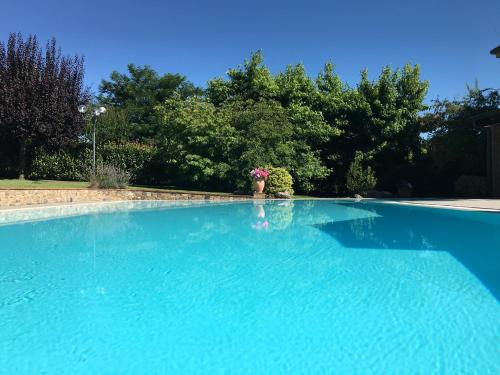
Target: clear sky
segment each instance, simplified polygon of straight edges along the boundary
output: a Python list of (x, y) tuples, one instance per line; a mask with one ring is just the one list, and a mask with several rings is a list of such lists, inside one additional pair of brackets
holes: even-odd
[(500, 88), (500, 60), (489, 54), (490, 49), (500, 44), (500, 0), (432, 0), (410, 1), (400, 0), (288, 1), (258, 0), (246, 1), (192, 0), (176, 1), (88, 0), (84, 1), (58, 0), (0, 0), (0, 39), (6, 40), (9, 32), (36, 33), (42, 41), (55, 36), (64, 53), (85, 55), (87, 83), (96, 89), (101, 79), (108, 77), (112, 70), (125, 71), (127, 63), (148, 64), (161, 73), (170, 72), (183, 74), (196, 84), (204, 86), (207, 80), (216, 76), (224, 76), (227, 69), (238, 65), (254, 51), (259, 49), (263, 51), (266, 63), (274, 73), (281, 70), (288, 64), (303, 62), (309, 75), (315, 76), (327, 60), (332, 60), (342, 79), (353, 85), (358, 82), (360, 70), (367, 67), (371, 78), (375, 78), (384, 64), (399, 67), (408, 62), (421, 64), (423, 77), (431, 83), (428, 99), (461, 96), (465, 91), (465, 84), (478, 80), (480, 87)]

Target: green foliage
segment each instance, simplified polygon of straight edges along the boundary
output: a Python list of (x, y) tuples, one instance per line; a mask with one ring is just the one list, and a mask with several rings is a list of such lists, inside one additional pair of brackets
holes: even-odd
[(207, 96), (210, 101), (236, 131), (237, 138), (230, 162), (237, 176), (235, 184), (238, 189), (248, 189), (248, 180), (244, 172), (256, 165), (274, 165), (284, 167), (290, 171), (296, 182), (296, 189), (304, 193), (319, 189), (319, 185), (331, 172), (320, 157), (321, 147), (333, 137), (339, 135), (339, 131), (325, 121), (322, 112), (314, 107), (316, 96), (315, 84), (306, 74), (303, 65), (289, 66), (285, 72), (273, 77), (263, 63), (263, 55), (259, 52), (252, 55), (250, 60), (241, 67), (229, 71), (227, 81), (220, 79), (209, 82)]
[(154, 138), (156, 131), (156, 122), (154, 110), (155, 106), (174, 96), (178, 96), (183, 99), (202, 94), (202, 90), (196, 87), (182, 75), (168, 73), (161, 76), (149, 66), (137, 66), (133, 64), (128, 64), (128, 74), (123, 74), (116, 71), (112, 72), (109, 80), (103, 80), (99, 88), (99, 101), (107, 106), (114, 107), (126, 110), (131, 124), (134, 130), (133, 137), (138, 140), (142, 140)]
[(35, 35), (29, 35), (25, 40), (20, 33), (10, 33), (7, 43), (0, 42), (0, 150), (8, 149), (6, 159), (10, 165), (4, 164), (1, 150), (0, 172), (4, 170), (8, 173), (15, 171), (19, 177), (23, 177), (32, 161), (32, 157), (36, 148), (43, 147), (47, 149), (55, 150), (75, 144), (85, 125), (84, 119), (78, 111), (78, 106), (89, 101), (90, 95), (83, 82), (84, 71), (83, 58), (76, 56), (65, 56), (57, 46), (54, 38), (48, 41), (44, 49)]
[[(295, 191), (302, 193), (343, 194), (348, 191), (362, 191), (374, 185), (378, 176), (378, 185), (385, 190), (393, 190), (400, 179), (409, 180), (418, 188), (418, 182), (412, 181), (412, 171), (423, 166), (428, 158), (436, 152), (447, 152), (440, 146), (438, 125), (430, 126), (435, 142), (425, 141), (419, 136), (423, 125), (418, 115), (425, 109), (424, 100), (428, 83), (421, 80), (419, 67), (407, 65), (401, 69), (384, 68), (377, 78), (371, 82), (366, 71), (362, 71), (359, 83), (351, 88), (336, 74), (333, 64), (328, 63), (315, 79), (310, 77), (302, 64), (288, 65), (284, 71), (272, 74), (264, 63), (262, 52), (255, 52), (240, 66), (228, 70), (226, 77), (211, 79), (204, 91), (196, 87), (179, 74), (159, 74), (150, 67), (130, 64), (126, 73), (112, 72), (110, 79), (101, 82), (98, 104), (107, 106), (108, 111), (97, 119), (96, 133), (98, 162), (114, 166), (130, 173), (132, 181), (137, 182), (229, 191), (250, 191), (248, 170), (259, 165), (271, 165), (286, 169), (293, 179)], [(79, 180), (85, 176), (84, 166), (90, 165), (89, 150), (93, 127), (90, 125), (73, 139), (80, 144), (75, 151), (43, 144), (33, 164), (32, 175), (41, 178), (61, 178)], [(0, 149), (0, 170), (10, 174), (12, 161), (2, 155), (5, 151)], [(361, 157), (354, 153), (359, 150)]]
[(363, 158), (361, 153), (357, 152), (355, 158), (351, 163), (347, 173), (346, 179), (347, 183), (347, 188), (350, 193), (355, 194), (365, 195), (370, 190), (374, 188), (377, 182), (374, 171), (369, 166), (364, 169), (362, 164)]
[[(308, 142), (321, 142), (329, 132), (329, 127), (323, 122), (320, 114), (294, 108), (288, 111), (275, 100), (245, 101), (234, 99), (226, 102), (219, 106), (199, 98), (192, 98), (188, 100), (171, 99), (156, 108), (161, 125), (157, 143), (164, 176), (168, 178), (168, 182), (174, 184), (199, 186), (209, 188), (219, 187), (231, 189), (249, 190), (250, 186), (246, 172), (256, 165), (275, 165), (285, 167), (298, 177), (298, 187), (302, 192), (314, 188), (312, 181), (326, 177), (328, 171), (319, 158), (319, 151), (314, 151)], [(311, 129), (314, 125), (321, 129), (315, 133)]]
[(221, 78), (215, 78), (207, 82), (208, 86), (206, 90), (205, 94), (208, 100), (216, 106), (219, 106), (225, 102), (230, 99), (230, 88), (228, 83)]
[(484, 197), (487, 193), (487, 179), (483, 176), (473, 176), (461, 175), (457, 180), (454, 187), (457, 194), (464, 197)]
[(233, 170), (230, 162), (237, 137), (236, 129), (232, 128), (224, 112), (217, 111), (214, 105), (199, 98), (191, 98), (185, 101), (175, 98), (166, 101), (157, 107), (157, 112), (160, 126), (156, 142), (158, 148), (157, 161), (160, 166), (159, 172), (167, 182), (180, 186), (221, 187), (226, 189), (231, 187), (234, 180)]
[(111, 165), (105, 165), (101, 164), (97, 166), (95, 174), (90, 174), (89, 179), (90, 186), (103, 189), (124, 189), (127, 187), (130, 180), (130, 174), (127, 172), (121, 169)]
[(288, 192), (289, 195), (293, 195), (294, 192), (293, 187), (293, 179), (289, 172), (285, 168), (277, 167), (268, 167), (269, 176), (266, 182), (265, 190), (267, 194), (274, 195), (280, 192)]
[[(58, 151), (54, 153), (48, 153), (42, 150), (38, 150), (32, 164), (30, 178), (35, 179), (52, 179), (76, 181), (83, 181), (87, 179), (92, 165), (92, 151), (90, 147), (84, 147), (70, 152)], [(113, 166), (118, 169), (126, 171), (130, 176), (129, 178), (134, 182), (140, 182), (147, 183), (151, 180), (150, 171), (151, 164), (156, 152), (155, 147), (142, 144), (134, 143), (128, 143), (118, 144), (108, 143), (97, 149), (97, 165), (103, 164)]]
[(250, 60), (246, 60), (242, 66), (228, 71), (229, 80), (228, 84), (230, 97), (234, 99), (247, 100), (273, 99), (275, 97), (277, 90), (277, 85), (268, 68), (263, 63), (263, 56), (260, 51), (252, 54)]
[(405, 177), (399, 174), (403, 167), (411, 167), (422, 150), (418, 117), (419, 113), (426, 108), (423, 102), (429, 84), (420, 80), (420, 68), (407, 65), (402, 69), (394, 71), (387, 67), (382, 72), (376, 81), (369, 81), (367, 71), (362, 71), (361, 80), (356, 88), (351, 89), (341, 85), (328, 66), (318, 80), (323, 89), (320, 95), (320, 101), (325, 118), (338, 126), (342, 133), (340, 137), (332, 138), (324, 152), (331, 168), (338, 173), (333, 176), (332, 184), (342, 186), (344, 182), (341, 176), (345, 176), (346, 170), (354, 156), (354, 150), (360, 150), (365, 156), (365, 162), (369, 164), (381, 178), (380, 183), (381, 187), (391, 190), (400, 178)]
[(249, 170), (258, 165), (276, 165), (291, 168), (295, 158), (295, 145), (293, 139), (293, 125), (289, 120), (284, 109), (276, 101), (262, 101), (256, 102), (251, 101), (247, 102), (239, 102), (225, 109), (231, 112), (231, 124), (238, 131), (239, 137), (233, 160), (239, 175), (240, 187), (248, 181), (247, 174)]
[(70, 153), (63, 151), (58, 151), (54, 153), (47, 153), (40, 149), (36, 153), (32, 163), (31, 172), (29, 176), (32, 179), (51, 179), (58, 180), (81, 181), (86, 179), (91, 168), (92, 155), (90, 149), (85, 149), (81, 151)]
[(130, 174), (130, 179), (134, 182), (144, 182), (148, 183), (152, 180), (152, 176), (149, 176), (151, 164), (156, 153), (156, 150), (154, 146), (132, 142), (125, 143), (109, 143), (105, 144), (98, 149), (100, 156), (104, 163), (125, 171)]
[[(105, 113), (97, 117), (96, 126), (96, 140), (97, 146), (110, 143), (125, 143), (135, 138), (135, 133), (133, 125), (131, 124), (127, 110), (116, 107), (108, 107)], [(85, 136), (89, 141), (92, 140), (93, 125), (91, 120), (89, 121), (85, 130)]]
[(468, 92), (463, 98), (451, 101), (447, 100), (438, 100), (433, 103), (432, 110), (421, 119), (423, 130), (428, 131), (428, 138), (425, 143), (428, 154), (429, 162), (425, 169), (432, 172), (434, 176), (433, 193), (449, 193), (453, 191), (453, 184), (461, 175), (478, 176), (486, 176), (486, 135), (487, 129), (485, 125), (500, 122), (500, 92), (496, 90), (481, 90), (477, 88), (468, 88)]
[[(332, 64), (327, 64), (316, 80), (310, 78), (301, 64), (288, 66), (285, 71), (273, 76), (263, 62), (263, 55), (257, 51), (241, 66), (228, 70), (227, 79), (217, 78), (209, 81), (204, 97), (193, 95), (184, 98), (175, 88), (162, 96), (163, 100), (151, 99), (149, 103), (157, 103), (150, 118), (155, 124), (151, 141), (157, 146), (155, 178), (165, 184), (227, 190), (248, 190), (250, 186), (245, 172), (257, 165), (273, 165), (286, 168), (293, 177), (298, 192), (346, 192), (346, 174), (356, 148), (363, 153), (365, 163), (383, 177), (381, 183), (395, 186), (396, 182), (405, 176), (402, 172), (418, 158), (423, 151), (417, 114), (424, 109), (423, 100), (428, 84), (421, 81), (418, 67), (406, 66), (401, 70), (384, 69), (377, 81), (370, 82), (366, 72), (362, 73), (360, 85), (351, 89), (336, 75)], [(146, 68), (138, 71), (133, 66), (129, 78), (113, 74), (113, 79), (125, 88), (131, 81), (142, 84), (156, 80)], [(126, 107), (130, 120), (137, 116), (131, 112), (140, 112), (123, 100), (116, 105), (121, 108)], [(110, 83), (103, 83), (103, 89)]]
[(313, 81), (307, 76), (304, 66), (301, 63), (294, 66), (288, 66), (284, 72), (277, 75), (275, 79), (277, 90), (277, 97), (283, 106), (287, 107), (292, 104), (296, 104), (306, 106), (310, 105), (314, 102), (316, 94), (316, 88)]

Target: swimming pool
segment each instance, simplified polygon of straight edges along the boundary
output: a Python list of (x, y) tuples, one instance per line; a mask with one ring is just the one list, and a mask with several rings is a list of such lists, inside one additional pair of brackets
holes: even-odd
[(314, 200), (200, 204), (177, 206), (135, 203), (112, 210), (69, 217), (0, 225), (0, 374), (255, 374), (500, 374), (500, 214), (351, 201)]

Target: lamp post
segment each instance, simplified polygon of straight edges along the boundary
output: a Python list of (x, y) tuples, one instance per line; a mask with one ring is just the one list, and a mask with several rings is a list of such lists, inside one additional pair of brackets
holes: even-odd
[[(106, 108), (101, 106), (101, 107), (95, 109), (92, 114), (93, 132), (92, 142), (93, 144), (93, 159), (92, 170), (94, 175), (95, 175), (96, 169), (96, 127), (97, 117), (106, 112)], [(87, 106), (83, 105), (78, 106), (78, 111), (83, 114), (87, 112)]]

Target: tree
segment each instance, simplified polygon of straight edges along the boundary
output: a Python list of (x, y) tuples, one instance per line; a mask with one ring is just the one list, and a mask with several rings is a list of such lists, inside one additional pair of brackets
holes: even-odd
[(329, 162), (328, 166), (337, 172), (330, 183), (337, 186), (341, 193), (346, 183), (344, 177), (356, 150), (362, 153), (365, 161), (369, 163), (379, 177), (381, 188), (393, 189), (398, 180), (404, 177), (405, 169), (412, 164), (419, 155), (422, 148), (418, 118), (420, 112), (427, 109), (423, 102), (428, 86), (427, 81), (421, 81), (419, 67), (406, 65), (403, 69), (394, 71), (388, 67), (384, 68), (377, 81), (369, 82), (367, 70), (362, 72), (360, 82), (356, 88), (349, 88), (340, 84), (328, 66), (318, 79), (318, 84), (321, 88), (319, 104), (322, 112), (331, 125), (338, 128), (343, 134), (339, 137), (331, 138), (323, 153), (325, 159)]
[(250, 59), (245, 61), (242, 65), (235, 68), (229, 69), (227, 73), (229, 80), (218, 78), (208, 81), (208, 86), (206, 92), (208, 98), (213, 104), (218, 106), (227, 101), (236, 100), (242, 101), (251, 100), (257, 101), (262, 99), (266, 100), (276, 98), (277, 86), (274, 78), (267, 67), (263, 63), (263, 54), (259, 51), (252, 53)]
[(166, 73), (160, 76), (157, 72), (147, 65), (142, 67), (130, 63), (127, 68), (129, 73), (123, 74), (116, 71), (111, 73), (110, 80), (103, 80), (99, 88), (99, 93), (98, 100), (103, 104), (125, 110), (128, 114), (131, 125), (134, 130), (132, 137), (138, 140), (151, 140), (156, 135), (156, 121), (154, 107), (177, 94), (183, 101), (193, 96), (200, 96), (203, 92), (200, 88), (196, 87), (183, 76), (179, 74)]
[[(115, 143), (124, 143), (133, 138), (133, 131), (127, 110), (112, 106), (107, 109), (105, 113), (97, 117), (96, 122), (96, 142), (98, 147), (104, 144)], [(88, 140), (92, 139), (93, 124), (89, 121), (86, 130), (86, 136)]]
[(278, 74), (275, 79), (277, 88), (277, 98), (284, 107), (287, 107), (293, 104), (297, 104), (307, 106), (311, 106), (316, 99), (317, 93), (314, 83), (307, 75), (304, 67), (301, 63), (294, 66), (289, 65), (284, 72)]
[(84, 67), (82, 58), (78, 56), (71, 57), (63, 56), (54, 39), (47, 42), (45, 50), (40, 47), (36, 36), (30, 35), (25, 41), (21, 34), (10, 33), (7, 44), (0, 42), (0, 133), (2, 137), (2, 143), (17, 151), (17, 157), (12, 157), (10, 162), (18, 164), (16, 168), (19, 178), (23, 178), (34, 147), (43, 147), (47, 149), (58, 149), (73, 143), (82, 132), (85, 125), (84, 119), (77, 110), (78, 106), (89, 101), (90, 94), (83, 84)]
[(234, 188), (235, 175), (230, 162), (231, 158), (230, 154), (233, 150), (236, 139), (236, 131), (230, 124), (224, 113), (217, 111), (214, 105), (198, 97), (193, 97), (183, 101), (180, 97), (174, 97), (157, 106), (156, 109), (159, 122), (158, 133), (155, 141), (159, 150), (158, 154), (159, 170), (164, 182), (180, 186), (226, 189)]
[(312, 137), (304, 130), (300, 131), (289, 111), (281, 106), (278, 102), (270, 100), (231, 100), (218, 107), (207, 101), (200, 98), (192, 98), (184, 101), (179, 98), (172, 98), (156, 108), (161, 123), (157, 139), (163, 173), (168, 178), (168, 182), (175, 184), (210, 188), (247, 190), (251, 187), (248, 173), (253, 167), (270, 165), (287, 168), (297, 180), (296, 186), (299, 191), (307, 191), (313, 187), (312, 182), (323, 177), (329, 172), (321, 163), (318, 153), (311, 149), (307, 141)]
[(347, 172), (346, 179), (346, 186), (348, 191), (352, 194), (357, 194), (364, 195), (370, 190), (374, 188), (377, 182), (377, 179), (373, 171), (370, 166), (363, 168), (363, 163), (362, 165), (363, 158), (362, 154), (356, 151), (354, 159), (351, 163)]
[(430, 161), (425, 167), (434, 178), (433, 194), (450, 194), (453, 190), (453, 186), (461, 175), (480, 176), (486, 176), (486, 132), (485, 125), (500, 121), (500, 91), (493, 89), (480, 89), (476, 87), (467, 87), (467, 93), (463, 98), (455, 100), (434, 100), (431, 111), (421, 118), (422, 130), (428, 133), (425, 143)]
[(249, 168), (270, 164), (279, 167), (286, 167), (293, 176), (298, 192), (309, 192), (318, 189), (318, 183), (331, 173), (321, 160), (319, 152), (322, 145), (339, 131), (326, 123), (321, 112), (312, 107), (317, 97), (315, 83), (306, 75), (304, 67), (300, 64), (288, 67), (285, 72), (273, 76), (263, 62), (262, 52), (253, 53), (243, 65), (228, 72), (228, 81), (220, 78), (208, 82), (207, 98), (231, 119), (231, 125), (237, 129), (239, 136), (238, 150), (231, 165), (238, 166), (236, 173), (240, 175), (238, 184), (241, 189), (248, 184), (246, 173)]

